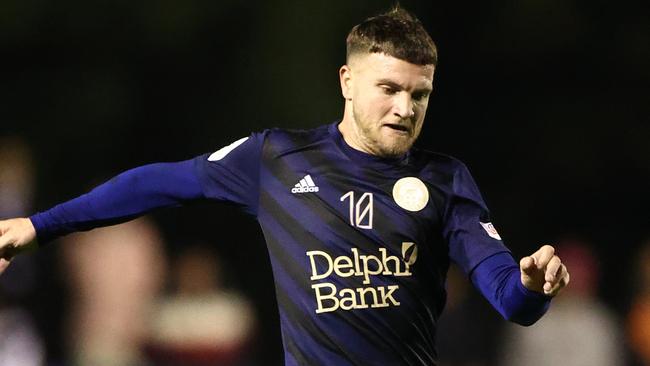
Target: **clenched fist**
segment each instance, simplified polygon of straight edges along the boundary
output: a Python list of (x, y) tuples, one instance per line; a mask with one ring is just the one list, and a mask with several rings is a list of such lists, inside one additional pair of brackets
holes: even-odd
[(11, 260), (15, 255), (37, 247), (36, 238), (36, 231), (30, 219), (26, 218), (16, 218), (7, 220), (0, 221), (0, 274), (8, 267)]
[(569, 273), (566, 267), (555, 253), (555, 249), (549, 245), (544, 245), (537, 251), (530, 256), (522, 258), (520, 262), (521, 277), (521, 281), (524, 286), (530, 290), (542, 293), (549, 296), (554, 296), (569, 283), (570, 277)]

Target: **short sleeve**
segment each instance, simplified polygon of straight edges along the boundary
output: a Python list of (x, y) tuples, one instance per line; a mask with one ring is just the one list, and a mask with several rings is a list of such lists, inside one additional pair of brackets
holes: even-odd
[(211, 154), (205, 154), (195, 158), (194, 162), (204, 195), (209, 199), (231, 203), (240, 207), (247, 213), (256, 216), (257, 212), (259, 193), (259, 174), (261, 162), (261, 153), (264, 141), (265, 133), (254, 133), (249, 136), (240, 139), (222, 148)]
[(445, 221), (443, 225), (443, 234), (448, 244), (450, 258), (456, 263), (468, 274), (483, 260), (495, 254), (502, 252), (509, 252), (491, 222), (489, 211), (474, 180), (465, 165), (460, 162), (454, 174), (451, 193), (445, 215)]

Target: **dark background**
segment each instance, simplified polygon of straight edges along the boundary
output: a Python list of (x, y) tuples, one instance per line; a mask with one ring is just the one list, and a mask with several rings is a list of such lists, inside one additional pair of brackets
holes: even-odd
[[(342, 117), (343, 105), (336, 72), (344, 62), (346, 34), (354, 24), (389, 7), (391, 1), (210, 1), (206, 0), (160, 1), (3, 0), (0, 6), (0, 50), (3, 66), (0, 72), (0, 135), (20, 135), (32, 145), (37, 163), (36, 211), (77, 195), (127, 168), (157, 161), (176, 161), (213, 151), (253, 131), (271, 127), (313, 127)], [(560, 0), (494, 1), (486, 2), (400, 2), (419, 17), (439, 47), (440, 60), (420, 146), (456, 156), (469, 166), (492, 212), (493, 221), (517, 257), (566, 236), (580, 237), (592, 244), (601, 259), (602, 276), (600, 288), (602, 298), (621, 314), (626, 311), (629, 293), (629, 269), (635, 250), (649, 234), (650, 128), (650, 33), (647, 8), (632, 2)], [(278, 360), (280, 344), (272, 280), (261, 235), (254, 221), (223, 206), (207, 203), (154, 214), (166, 234), (170, 255), (188, 240), (204, 240), (214, 244), (230, 265), (229, 280), (253, 299), (261, 315), (263, 341), (258, 349), (269, 360)], [(50, 352), (56, 357), (61, 351), (56, 339), (55, 313), (66, 304), (33, 307), (48, 337)], [(46, 279), (39, 299), (49, 303), (59, 290), (56, 277)], [(41, 265), (56, 267), (46, 259)]]

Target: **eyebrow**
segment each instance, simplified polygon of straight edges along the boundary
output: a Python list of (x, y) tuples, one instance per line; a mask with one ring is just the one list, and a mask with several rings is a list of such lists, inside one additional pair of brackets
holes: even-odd
[[(379, 85), (386, 85), (392, 88), (398, 89), (399, 90), (403, 90), (404, 88), (399, 84), (392, 80), (388, 79), (381, 79), (377, 81), (378, 86)], [(425, 88), (419, 88), (414, 90), (414, 92), (423, 92), (430, 93), (432, 92), (432, 88), (428, 87), (423, 87)]]

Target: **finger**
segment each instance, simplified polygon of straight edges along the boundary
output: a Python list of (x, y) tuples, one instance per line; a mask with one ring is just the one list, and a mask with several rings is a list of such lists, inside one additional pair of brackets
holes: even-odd
[(533, 257), (527, 256), (529, 257), (523, 257), (520, 261), (520, 270), (525, 273), (527, 274), (531, 274), (532, 272), (536, 270), (536, 268), (535, 261)]
[(560, 290), (567, 286), (570, 280), (570, 276), (566, 267), (563, 263), (560, 268), (560, 271), (558, 275), (558, 279), (552, 286), (549, 282), (545, 283), (544, 289), (546, 294), (552, 296), (556, 296)]
[(548, 246), (549, 247), (553, 248), (549, 245), (544, 245), (541, 247), (535, 252), (530, 256), (534, 257), (538, 257), (545, 251), (549, 250)]
[(551, 260), (555, 253), (555, 249), (549, 245), (544, 245), (536, 252), (532, 256), (535, 260), (536, 265), (538, 269), (542, 269), (546, 267), (549, 261)]
[[(557, 295), (563, 287), (566, 287), (559, 282), (552, 286), (548, 286), (548, 288), (545, 284), (545, 288), (544, 293), (548, 296), (557, 296)], [(547, 287), (548, 289), (548, 290), (546, 289)]]
[(4, 248), (12, 244), (13, 242), (13, 238), (11, 238), (8, 234), (4, 233), (6, 234), (0, 236), (0, 249), (3, 248)]
[(557, 256), (553, 256), (549, 262), (546, 267), (545, 276), (545, 281), (550, 282), (553, 286), (557, 282), (558, 274), (562, 267), (561, 259)]
[[(551, 274), (552, 273), (549, 269), (545, 274), (545, 282), (543, 286), (543, 290), (545, 294), (550, 295), (553, 293), (560, 281), (561, 277), (556, 274)], [(552, 259), (549, 263), (549, 265), (554, 267), (559, 262)], [(559, 268), (555, 271), (557, 272), (562, 270), (562, 265), (560, 262)]]

